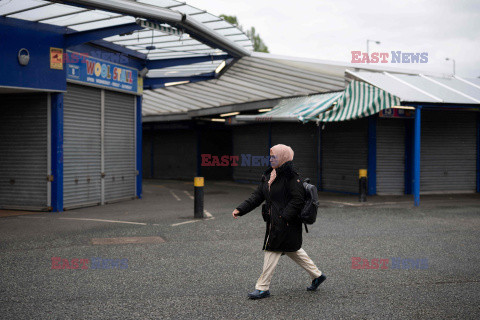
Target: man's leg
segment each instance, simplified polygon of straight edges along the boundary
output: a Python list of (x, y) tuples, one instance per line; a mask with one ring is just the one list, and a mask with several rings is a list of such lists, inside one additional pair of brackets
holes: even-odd
[(256, 284), (255, 289), (262, 291), (269, 290), (269, 286), (276, 266), (277, 265), (282, 253), (280, 252), (265, 251), (263, 271)]

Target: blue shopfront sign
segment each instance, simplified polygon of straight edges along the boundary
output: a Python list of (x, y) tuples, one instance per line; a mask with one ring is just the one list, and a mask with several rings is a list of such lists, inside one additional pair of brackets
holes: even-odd
[(138, 70), (118, 64), (112, 63), (101, 59), (95, 58), (85, 54), (67, 51), (65, 58), (67, 75), (67, 79), (76, 82), (86, 83), (97, 86), (135, 93), (138, 91)]

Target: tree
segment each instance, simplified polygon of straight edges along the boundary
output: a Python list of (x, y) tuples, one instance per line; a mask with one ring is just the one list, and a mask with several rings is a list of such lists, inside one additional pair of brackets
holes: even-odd
[[(256, 52), (262, 52), (269, 53), (269, 52), (268, 48), (261, 38), (259, 34), (257, 34), (255, 29), (256, 28), (252, 27), (250, 29), (246, 31), (246, 34), (251, 41), (253, 42), (254, 50)], [(244, 31), (242, 25), (240, 25), (236, 16), (229, 16), (221, 13), (220, 17), (224, 19), (227, 22), (237, 27), (242, 31)]]

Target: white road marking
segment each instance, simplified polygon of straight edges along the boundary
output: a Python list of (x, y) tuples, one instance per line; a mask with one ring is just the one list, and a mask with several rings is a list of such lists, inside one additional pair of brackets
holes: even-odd
[(81, 218), (70, 218), (62, 217), (64, 218), (59, 218), (57, 219), (72, 220), (91, 221), (103, 222), (116, 223), (128, 224), (143, 225), (147, 225), (147, 223), (132, 222), (126, 221), (109, 220), (99, 219)]
[(338, 204), (353, 206), (360, 206), (360, 204), (354, 204), (346, 202), (334, 201), (324, 201), (327, 202)]
[(172, 195), (177, 201), (181, 201), (181, 199), (171, 190), (169, 190)]
[(200, 221), (201, 220), (189, 220), (189, 221), (173, 224), (170, 225), (172, 226), (176, 226), (186, 224), (192, 223)]
[(29, 218), (40, 219), (44, 219), (47, 217), (41, 217), (27, 216), (16, 216), (19, 218)]
[(190, 197), (190, 199), (194, 200), (194, 198), (188, 191), (184, 191), (185, 194), (189, 197)]

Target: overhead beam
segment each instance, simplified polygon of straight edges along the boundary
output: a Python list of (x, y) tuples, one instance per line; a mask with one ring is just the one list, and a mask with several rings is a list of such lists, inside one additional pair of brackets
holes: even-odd
[(192, 64), (212, 61), (225, 60), (231, 58), (227, 53), (222, 55), (207, 55), (195, 57), (178, 58), (168, 59), (151, 60), (147, 60), (146, 66), (149, 70), (158, 69), (182, 65), (188, 65)]
[(210, 80), (215, 78), (215, 73), (213, 72), (211, 73), (203, 74), (194, 76), (182, 77), (172, 77), (150, 78), (144, 78), (144, 87), (143, 85), (144, 90), (154, 89), (161, 88), (165, 87), (165, 84), (175, 82), (188, 81), (191, 83), (202, 81)]
[(250, 56), (251, 52), (243, 47), (217, 32), (213, 30), (186, 14), (159, 7), (127, 0), (52, 0), (52, 1), (70, 5), (74, 5), (86, 8), (103, 10), (151, 20), (159, 22), (166, 22), (173, 26), (182, 28), (193, 37), (202, 42), (214, 48), (218, 48), (226, 52), (235, 57)]
[(103, 40), (95, 40), (91, 42), (91, 43), (101, 47), (109, 49), (118, 52), (123, 53), (132, 57), (137, 58), (141, 60), (145, 60), (147, 57), (147, 55), (143, 53), (123, 47), (123, 46)]
[(133, 32), (134, 31), (144, 29), (136, 23), (130, 23), (128, 24), (120, 25), (85, 31), (76, 32), (65, 34), (65, 47), (68, 48), (77, 45), (105, 38), (116, 35)]

